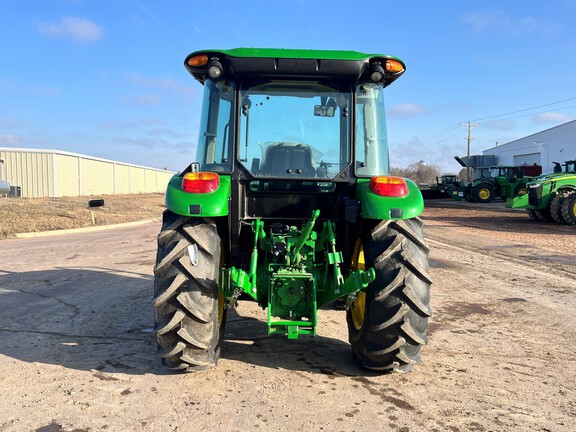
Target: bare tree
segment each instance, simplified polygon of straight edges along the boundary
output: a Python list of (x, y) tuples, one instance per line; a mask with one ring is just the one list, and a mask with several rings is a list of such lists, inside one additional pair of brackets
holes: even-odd
[(405, 168), (397, 168), (395, 167), (391, 168), (391, 174), (396, 176), (408, 178), (419, 184), (434, 183), (436, 182), (436, 178), (440, 176), (442, 172), (441, 168), (435, 165), (430, 165), (419, 162), (418, 163), (414, 163)]
[[(458, 181), (467, 181), (467, 170), (466, 168), (462, 168), (459, 172), (457, 178)], [(472, 180), (474, 177), (474, 170), (475, 169), (471, 168), (471, 175), (470, 173)]]

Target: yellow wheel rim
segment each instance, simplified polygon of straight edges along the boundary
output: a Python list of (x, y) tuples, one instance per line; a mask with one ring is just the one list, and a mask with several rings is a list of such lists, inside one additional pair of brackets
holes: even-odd
[(521, 188), (518, 192), (517, 196), (518, 194), (519, 196), (523, 195), (527, 193), (527, 189), (525, 188)]
[(486, 188), (481, 188), (479, 192), (479, 197), (484, 200), (489, 198), (490, 196), (490, 191)]
[[(357, 295), (355, 300), (350, 307), (350, 311), (353, 324), (357, 331), (362, 328), (364, 322), (366, 310), (366, 293), (362, 291), (357, 294)], [(357, 239), (354, 249), (352, 261), (352, 270), (365, 270), (365, 261), (363, 247), (361, 241)]]
[[(222, 292), (218, 289), (218, 321), (219, 327), (221, 327), (223, 323), (224, 316), (225, 304), (226, 299)], [(224, 248), (222, 246), (221, 248), (220, 264), (219, 268), (222, 268), (224, 266), (225, 262)]]
[(223, 294), (220, 292), (218, 292), (218, 320), (219, 326), (221, 326), (223, 321), (224, 313), (225, 298)]

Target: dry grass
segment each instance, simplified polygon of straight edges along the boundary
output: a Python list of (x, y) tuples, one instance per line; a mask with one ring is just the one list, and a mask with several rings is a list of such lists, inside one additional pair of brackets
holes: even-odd
[[(13, 238), (18, 233), (37, 232), (53, 230), (89, 227), (95, 225), (106, 225), (158, 218), (161, 216), (165, 207), (163, 194), (133, 194), (129, 195), (111, 195), (88, 197), (43, 198), (10, 198), (0, 197), (0, 239)], [(104, 199), (104, 206), (89, 208), (88, 203), (89, 199)]]

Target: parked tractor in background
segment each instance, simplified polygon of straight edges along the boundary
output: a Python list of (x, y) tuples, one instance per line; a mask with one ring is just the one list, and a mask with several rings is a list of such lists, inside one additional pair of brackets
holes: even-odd
[(175, 370), (200, 370), (215, 366), (219, 358), (227, 310), (237, 305), (238, 300), (251, 300), (267, 310), (268, 333), (284, 335), (289, 339), (318, 334), (317, 309), (339, 299), (345, 304), (349, 340), (353, 357), (361, 367), (377, 371), (408, 371), (420, 360), (421, 348), (426, 342), (431, 279), (422, 222), (418, 217), (425, 207), (418, 186), (409, 179), (390, 176), (384, 104), (384, 89), (404, 73), (404, 62), (392, 56), (345, 51), (243, 49), (196, 51), (187, 57), (184, 64), (191, 75), (205, 87), (196, 160), (170, 180), (166, 193), (166, 209), (158, 242), (154, 289), (155, 327), (159, 355), (164, 365)]
[(460, 200), (464, 199), (464, 191), (466, 190), (466, 186), (464, 182), (458, 181), (458, 177), (455, 175), (442, 175), (441, 177), (437, 177), (437, 183), (438, 187), (442, 193), (446, 194), (455, 200)]
[(576, 170), (575, 172), (576, 161), (573, 160), (564, 162), (565, 171), (561, 171), (561, 165), (555, 161), (555, 172), (540, 176), (526, 185), (528, 194), (508, 199), (506, 206), (509, 208), (525, 208), (529, 216), (536, 221), (550, 222), (554, 221), (560, 224), (565, 224), (576, 225)]
[[(526, 186), (527, 182), (534, 180), (534, 176), (541, 173), (541, 166), (496, 166), (491, 168), (489, 178), (481, 178), (465, 186), (464, 196), (469, 201), (484, 203), (490, 202), (497, 196), (505, 200), (510, 197), (527, 193)], [(525, 170), (529, 170), (531, 175), (527, 175)]]
[(441, 198), (452, 197), (457, 200), (459, 198), (455, 196), (453, 197), (451, 193), (451, 190), (458, 187), (454, 186), (459, 184), (457, 181), (457, 176), (453, 175), (443, 175), (436, 178), (436, 183), (418, 183), (418, 186), (423, 195), (424, 199), (436, 199)]

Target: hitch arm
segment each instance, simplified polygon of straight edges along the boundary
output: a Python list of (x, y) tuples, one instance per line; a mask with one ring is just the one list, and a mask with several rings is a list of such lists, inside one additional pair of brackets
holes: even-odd
[[(323, 247), (326, 252), (326, 256), (327, 266), (323, 286), (328, 288), (318, 293), (318, 304), (323, 305), (344, 296), (353, 294), (367, 287), (375, 278), (375, 271), (371, 268), (367, 270), (358, 270), (350, 272), (346, 278), (343, 277), (340, 265), (343, 261), (342, 253), (336, 250), (336, 238), (334, 230), (334, 223), (328, 220), (324, 224), (324, 228), (320, 236)], [(330, 279), (328, 271), (329, 266), (332, 266), (332, 276)]]
[(248, 272), (234, 267), (222, 270), (220, 283), (225, 297), (230, 298), (237, 297), (242, 291), (257, 301), (257, 291), (256, 287), (257, 279), (258, 249), (258, 242), (265, 237), (264, 224), (259, 218), (253, 222), (252, 227), (254, 234), (254, 243), (250, 259), (250, 263)]
[(301, 257), (299, 253), (302, 248), (308, 239), (313, 229), (316, 220), (320, 214), (320, 210), (316, 210), (312, 213), (311, 217), (303, 228), (301, 233), (290, 255), (290, 261), (293, 265), (297, 265), (300, 261)]

